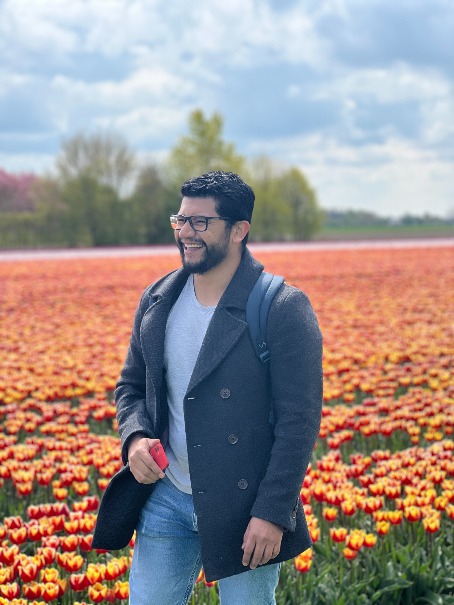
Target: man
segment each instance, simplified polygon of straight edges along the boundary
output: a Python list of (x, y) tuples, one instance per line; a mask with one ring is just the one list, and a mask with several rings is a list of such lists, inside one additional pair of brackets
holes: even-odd
[[(128, 354), (116, 391), (117, 418), (122, 444), (122, 456), (138, 483), (154, 485), (138, 521), (130, 581), (131, 605), (177, 605), (187, 603), (202, 565), (208, 580), (218, 580), (222, 605), (268, 605), (274, 601), (280, 563), (309, 548), (311, 543), (299, 496), (301, 486), (319, 430), (322, 398), (321, 337), (316, 317), (306, 296), (298, 289), (283, 284), (270, 307), (267, 334), (272, 358), (264, 365), (255, 354), (245, 318), (247, 298), (264, 267), (252, 258), (246, 246), (255, 197), (252, 189), (233, 173), (211, 172), (183, 183), (180, 209), (170, 218), (183, 266), (146, 288), (137, 310)], [(170, 463), (164, 474), (148, 450), (161, 441)]]

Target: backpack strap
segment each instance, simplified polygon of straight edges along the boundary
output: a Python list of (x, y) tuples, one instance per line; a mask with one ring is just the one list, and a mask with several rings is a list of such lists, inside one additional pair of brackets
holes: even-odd
[(246, 309), (246, 317), (252, 342), (255, 350), (260, 360), (264, 363), (268, 361), (270, 357), (270, 353), (268, 349), (266, 339), (267, 321), (269, 309), (274, 298), (284, 281), (283, 277), (274, 275), (267, 272), (262, 272), (252, 290), (249, 296)]

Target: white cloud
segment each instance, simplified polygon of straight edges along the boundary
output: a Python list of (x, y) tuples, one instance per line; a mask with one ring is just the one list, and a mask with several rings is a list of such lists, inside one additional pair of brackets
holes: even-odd
[(450, 151), (453, 152), (454, 148), (454, 95), (447, 95), (445, 98), (437, 99), (433, 102), (424, 102), (422, 106), (422, 113), (423, 117), (421, 127), (422, 136), (427, 144), (434, 145), (438, 143), (447, 142), (450, 146)]
[(174, 108), (163, 106), (143, 106), (117, 116), (109, 117), (99, 117), (94, 120), (94, 126), (103, 129), (114, 130), (128, 133), (128, 140), (134, 145), (139, 144), (145, 140), (151, 140), (155, 139), (161, 141), (165, 138), (175, 137), (184, 130), (187, 120), (187, 116), (191, 109), (189, 106), (185, 107)]
[(94, 107), (101, 106), (114, 108), (131, 108), (136, 103), (152, 102), (170, 98), (178, 99), (191, 92), (192, 84), (173, 75), (160, 67), (144, 68), (132, 73), (129, 77), (121, 81), (108, 81), (86, 82), (79, 80), (74, 80), (64, 76), (56, 76), (52, 81), (51, 85), (56, 95), (62, 95), (68, 98), (72, 97), (75, 102), (92, 102)]
[(438, 162), (429, 164), (418, 162), (400, 162), (395, 164), (389, 163), (365, 168), (352, 166), (332, 166), (320, 164), (306, 167), (305, 173), (317, 191), (320, 202), (324, 207), (332, 209), (364, 209), (383, 215), (398, 217), (405, 213), (418, 214), (428, 213), (446, 217), (453, 210), (452, 191), (452, 167)]
[(364, 208), (378, 213), (399, 216), (406, 212), (417, 214), (428, 213), (446, 215), (453, 207), (452, 163), (439, 160), (436, 150), (421, 148), (404, 139), (390, 138), (383, 144), (373, 144), (358, 146), (343, 143), (330, 136), (318, 134), (300, 137), (251, 145), (250, 150), (277, 156), (287, 163), (301, 168), (317, 191), (321, 205), (330, 208)]
[(409, 101), (418, 101), (443, 98), (450, 94), (452, 88), (450, 83), (443, 75), (432, 69), (416, 68), (400, 63), (385, 68), (361, 69), (348, 73), (342, 73), (332, 80), (323, 84), (314, 96), (315, 99), (330, 99), (334, 97), (347, 98), (355, 98), (368, 97), (380, 103), (389, 103)]

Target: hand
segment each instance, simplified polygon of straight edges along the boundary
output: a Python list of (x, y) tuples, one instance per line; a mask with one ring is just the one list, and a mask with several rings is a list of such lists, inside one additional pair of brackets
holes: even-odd
[(252, 517), (244, 535), (242, 548), (244, 552), (242, 562), (244, 566), (249, 566), (253, 569), (268, 562), (279, 554), (280, 550), (283, 532), (282, 528), (268, 521), (256, 517)]
[(165, 475), (153, 459), (149, 451), (151, 447), (159, 443), (159, 439), (150, 439), (141, 435), (136, 435), (131, 441), (128, 450), (128, 460), (131, 472), (135, 478), (139, 483), (148, 484), (154, 483), (160, 479), (164, 478)]

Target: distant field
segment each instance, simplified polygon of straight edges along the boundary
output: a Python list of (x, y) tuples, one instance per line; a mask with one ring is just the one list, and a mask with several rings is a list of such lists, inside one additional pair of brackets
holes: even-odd
[(454, 237), (454, 227), (445, 226), (445, 225), (429, 227), (425, 226), (414, 225), (412, 226), (367, 227), (326, 227), (312, 238), (316, 241), (337, 240), (374, 239), (415, 238), (421, 238)]

